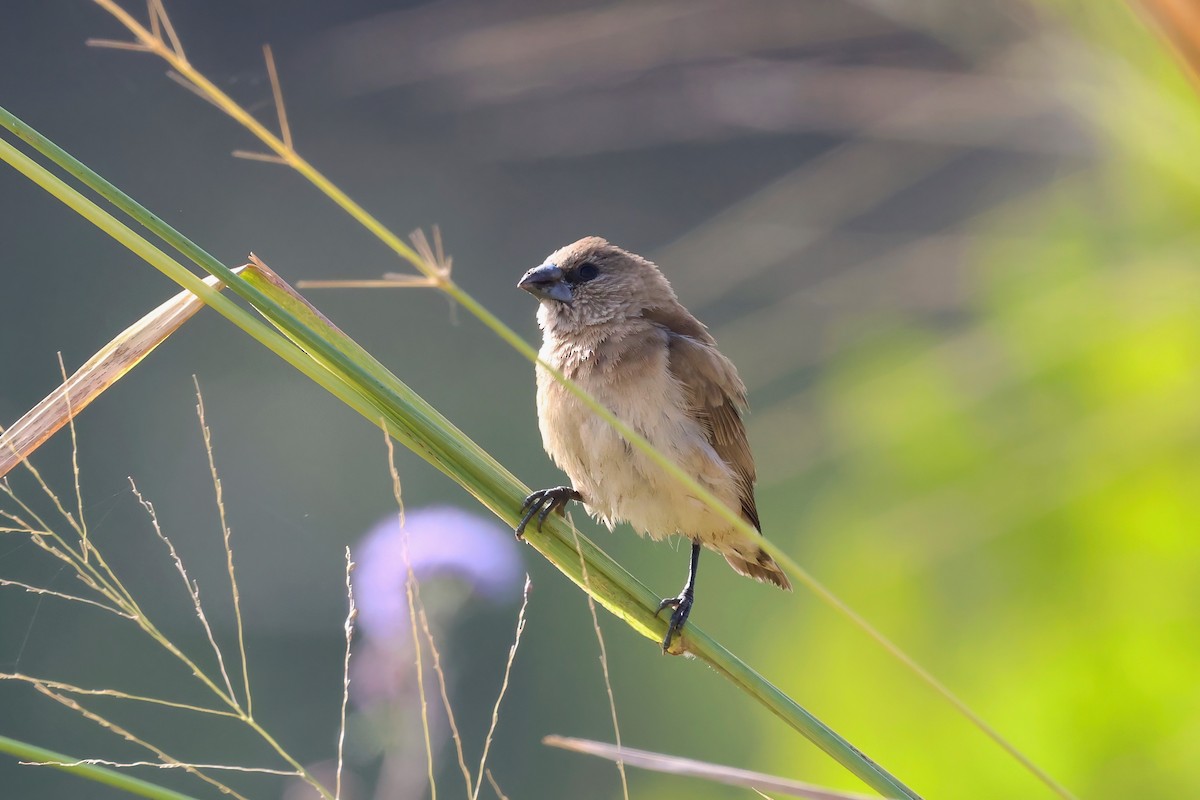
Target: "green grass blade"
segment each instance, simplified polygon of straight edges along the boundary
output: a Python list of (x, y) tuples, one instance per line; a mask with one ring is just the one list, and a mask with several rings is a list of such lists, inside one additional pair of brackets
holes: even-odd
[[(283, 337), (218, 293), (203, 285), (200, 279), (95, 204), (1, 139), (0, 157), (211, 306), (376, 424), (382, 421), (390, 434), (449, 476), (511, 526), (528, 488), (444, 417), (280, 281), (252, 268), (238, 275), (90, 169), (0, 107), (0, 123), (210, 273), (218, 277), (287, 335)], [(895, 798), (919, 798), (912, 791), (702, 631), (689, 625), (686, 633), (687, 649), (757, 700), (882, 795)], [(643, 635), (658, 642), (665, 631), (665, 622), (653, 615), (660, 598), (582, 535), (578, 538), (588, 577), (586, 586), (573, 532), (564, 521), (553, 519), (541, 533), (530, 531), (527, 540), (568, 577)]]
[[(193, 797), (149, 782), (117, 770), (97, 765), (85, 764), (78, 764), (71, 766), (54, 766), (49, 768), (56, 769), (142, 797), (158, 800), (197, 800)], [(7, 737), (0, 736), (0, 751), (26, 762), (55, 762), (63, 764), (74, 764), (79, 760), (72, 757)]]

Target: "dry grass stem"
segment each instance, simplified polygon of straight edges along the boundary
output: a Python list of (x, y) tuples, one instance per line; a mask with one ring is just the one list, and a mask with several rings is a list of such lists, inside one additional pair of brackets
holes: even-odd
[(286, 166), (288, 162), (277, 155), (239, 149), (235, 149), (230, 153), (233, 157), (245, 160), (256, 161), (277, 164)]
[(116, 768), (150, 767), (160, 769), (178, 769), (219, 770), (246, 773), (254, 773), (290, 777), (300, 777), (296, 771), (256, 767), (247, 767), (232, 765), (187, 763), (165, 763), (148, 761), (120, 762), (96, 758), (88, 758), (68, 762), (52, 761), (20, 761), (20, 765), (34, 766), (73, 767), (89, 765), (106, 766)]
[[(264, 44), (263, 49), (264, 59), (270, 83), (280, 129), (280, 136), (283, 146), (287, 151), (294, 152), (292, 137), (272, 49), (269, 44)], [(239, 149), (232, 151), (233, 157), (248, 160), (290, 166), (290, 161), (279, 155)], [(206, 101), (213, 102), (212, 98), (205, 96)]]
[(156, 36), (161, 40), (161, 32), (165, 31), (174, 53), (182, 62), (187, 63), (186, 56), (179, 38), (161, 0), (148, 0), (148, 9), (152, 26), (152, 30), (156, 31)]
[[(415, 606), (413, 588), (415, 582), (410, 566), (409, 575), (406, 581), (406, 596), (409, 612), (418, 690), (420, 701), (422, 728), (425, 746), (428, 778), (431, 794), (431, 800), (436, 800), (437, 794), (434, 772), (434, 761), (428, 711), (428, 703), (424, 680), (424, 671), (420, 640), (418, 636), (414, 610)], [(408, 561), (406, 548), (406, 562)]]
[(35, 586), (15, 580), (0, 578), (0, 587), (9, 587), (18, 588), (32, 594), (56, 597), (65, 600), (99, 608), (126, 619), (133, 619), (132, 615), (102, 602), (45, 588)]
[(141, 44), (130, 42), (100, 38), (88, 38), (85, 42), (86, 46), (98, 48), (138, 52), (151, 53), (155, 52), (150, 48)]
[[(402, 529), (403, 555), (406, 572), (406, 596), (413, 633), (419, 692), (422, 700), (423, 728), (426, 739), (427, 761), (432, 771), (432, 745), (427, 719), (426, 698), (423, 680), (423, 661), (415, 627), (418, 621), (426, 643), (430, 650), (431, 662), (438, 684), (440, 696), (456, 750), (457, 761), (463, 774), (468, 796), (473, 792), (474, 780), (467, 765), (462, 741), (448, 694), (447, 680), (441, 662), (441, 656), (436, 644), (420, 594), (420, 585), (412, 569), (408, 547), (408, 533), (404, 531), (405, 517), (401, 485), (394, 461), (394, 448), (390, 437), (384, 431), (388, 457), (389, 473), (398, 510), (398, 522)], [(433, 781), (431, 771), (429, 781)]]
[(72, 694), (109, 697), (125, 700), (148, 703), (176, 709), (219, 716), (238, 718), (238, 715), (233, 712), (151, 697), (132, 694), (113, 689), (90, 689), (59, 681), (37, 678), (19, 673), (0, 673), (0, 680), (13, 680), (33, 684), (40, 684), (52, 689)]
[(292, 150), (293, 146), (291, 133), (273, 52), (270, 44), (264, 44), (263, 49), (264, 58), (271, 86), (280, 128), (281, 139), (287, 149)]
[(833, 790), (757, 772), (632, 748), (623, 748), (605, 743), (569, 737), (548, 736), (543, 739), (544, 745), (595, 756), (609, 760), (623, 759), (627, 764), (644, 769), (668, 774), (700, 778), (714, 782), (760, 790), (764, 789), (810, 800), (877, 800), (877, 796)]
[(441, 663), (440, 653), (433, 637), (425, 608), (421, 599), (419, 583), (414, 582), (414, 598), (423, 635), (430, 649), (432, 664), (438, 683), (441, 698), (456, 751), (457, 760), (464, 777), (468, 797), (472, 793), (473, 779), (466, 762), (462, 740), (448, 695), (447, 682)]
[(403, 560), (406, 571), (405, 590), (414, 656), (414, 660), (421, 711), (422, 728), (426, 754), (427, 774), (432, 800), (436, 800), (437, 794), (432, 743), (428, 713), (428, 704), (424, 681), (424, 671), (421, 646), (418, 630), (414, 589), (417, 583), (410, 559), (408, 533), (405, 526), (405, 514), (401, 484), (394, 460), (394, 449), (391, 437), (388, 432), (385, 421), (381, 419), (380, 424), (383, 431), (387, 453), (389, 473), (392, 483), (393, 494), (397, 505), (397, 519), (401, 535)]
[[(616, 745), (619, 751), (622, 744), (615, 699), (611, 683), (605, 642), (599, 622), (594, 599), (591, 592), (584, 592), (587, 602), (599, 648), (599, 658), (613, 726)], [(579, 554), (583, 581), (586, 587), (589, 583), (588, 571), (573, 519), (569, 519), (577, 553)], [(618, 757), (615, 761), (620, 776), (623, 799), (629, 800), (628, 784), (624, 761)]]
[(502, 791), (494, 777), (490, 769), (485, 770), (485, 775), (491, 787), (499, 799), (500, 800), (508, 800), (507, 796)]
[[(216, 467), (211, 432), (206, 423), (203, 399), (197, 377), (193, 374), (193, 381), (196, 391), (197, 403), (196, 410), (201, 429), (217, 506), (222, 533), (235, 620), (247, 716), (252, 717), (252, 697), (248, 672), (243, 620), (240, 604), (240, 595), (236, 579), (231, 542), (231, 532), (228, 524), (225, 505), (223, 499), (223, 487)], [(225, 674), (224, 665), (222, 660), (222, 673)], [(230, 679), (225, 675), (227, 686)]]
[(147, 0), (148, 15), (152, 33), (157, 38), (162, 38), (162, 28), (153, 0)]
[(344, 628), (346, 646), (343, 667), (342, 697), (338, 735), (336, 777), (334, 799), (340, 800), (344, 762), (344, 748), (347, 710), (349, 697), (351, 651), (357, 613), (351, 578), (351, 574), (355, 566), (348, 546), (345, 551), (346, 566), (345, 573), (345, 582), (348, 608)]
[(71, 443), (71, 452), (73, 483), (76, 496), (81, 550), (84, 562), (88, 561), (90, 545), (86, 520), (83, 514), (83, 505), (78, 457), (78, 443), (77, 434), (74, 422), (75, 414), (72, 408), (70, 390), (70, 385), (61, 351), (58, 351), (57, 358), (62, 379), (63, 400), (65, 404)]
[(514, 640), (508, 654), (500, 690), (493, 708), (490, 724), (485, 740), (480, 762), (478, 775), (471, 800), (477, 800), (486, 771), (486, 764), (495, 730), (498, 724), (499, 710), (508, 687), (511, 671), (526, 623), (526, 615), (531, 589), (531, 578), (526, 574), (523, 590), (522, 601), (518, 615)]
[(452, 271), (452, 258), (445, 253), (443, 240), (439, 225), (432, 226), (433, 240), (432, 246), (422, 228), (409, 233), (416, 252), (425, 263), (432, 266), (436, 275), (445, 281), (449, 281)]
[(361, 289), (368, 288), (437, 288), (437, 280), (421, 276), (390, 273), (381, 278), (361, 280), (338, 280), (332, 279), (302, 280), (296, 282), (297, 287), (309, 289), (349, 288)]
[(182, 560), (171, 541), (162, 530), (152, 503), (144, 498), (133, 479), (128, 477), (131, 489), (139, 504), (145, 509), (155, 534), (165, 545), (177, 572), (180, 576), (192, 602), (194, 613), (203, 628), (211, 648), (215, 655), (220, 673), (223, 679), (227, 694), (221, 695), (221, 699), (237, 711), (236, 699), (228, 672), (225, 665), (224, 658), (202, 605), (198, 583), (189, 577)]

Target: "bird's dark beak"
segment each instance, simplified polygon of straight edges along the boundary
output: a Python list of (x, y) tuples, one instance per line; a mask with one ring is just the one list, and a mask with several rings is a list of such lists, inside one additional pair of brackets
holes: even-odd
[(570, 304), (572, 298), (571, 289), (563, 279), (565, 274), (556, 264), (546, 263), (528, 271), (518, 283), (518, 288), (522, 289), (541, 299), (548, 299)]

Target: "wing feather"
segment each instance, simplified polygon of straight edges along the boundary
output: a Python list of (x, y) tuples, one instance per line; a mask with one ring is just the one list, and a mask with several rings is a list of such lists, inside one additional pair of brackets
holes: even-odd
[(692, 414), (701, 424), (713, 449), (736, 475), (742, 514), (761, 531), (754, 495), (755, 467), (741, 415), (746, 407), (746, 390), (733, 364), (717, 350), (714, 340), (705, 327), (681, 306), (671, 309), (656, 309), (646, 312), (645, 316), (668, 330), (669, 368), (673, 376), (685, 389)]

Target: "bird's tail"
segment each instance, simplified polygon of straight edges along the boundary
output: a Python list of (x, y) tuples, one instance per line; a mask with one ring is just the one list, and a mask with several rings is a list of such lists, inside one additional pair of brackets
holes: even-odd
[(724, 553), (726, 560), (735, 571), (742, 575), (764, 582), (771, 583), (787, 591), (791, 591), (792, 587), (789, 580), (771, 556), (759, 548), (754, 558), (748, 558), (736, 553)]

